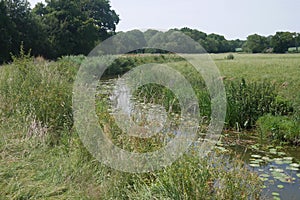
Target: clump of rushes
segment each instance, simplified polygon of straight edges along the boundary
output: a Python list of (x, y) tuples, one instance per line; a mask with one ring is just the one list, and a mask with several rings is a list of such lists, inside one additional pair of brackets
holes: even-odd
[(270, 113), (276, 115), (288, 115), (293, 113), (293, 107), (289, 102), (278, 96), (274, 84), (267, 82), (254, 82), (246, 83), (245, 78), (240, 81), (231, 81), (225, 82), (226, 91), (227, 99), (227, 111), (226, 122), (227, 126), (232, 127), (249, 129), (254, 127), (256, 122), (258, 118), (266, 114)]

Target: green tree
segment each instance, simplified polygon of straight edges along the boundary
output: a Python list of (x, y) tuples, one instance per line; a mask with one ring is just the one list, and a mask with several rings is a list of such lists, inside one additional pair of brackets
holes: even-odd
[(45, 26), (44, 28), (48, 36), (49, 42), (53, 51), (48, 55), (51, 57), (58, 57), (62, 55), (76, 54), (86, 54), (90, 52), (98, 42), (102, 41), (114, 33), (116, 25), (119, 21), (119, 17), (111, 8), (108, 0), (72, 0), (68, 1), (62, 0), (48, 0), (45, 5), (38, 3), (34, 9), (34, 13), (39, 17), (41, 21)]
[(247, 38), (247, 40), (243, 47), (244, 51), (254, 53), (261, 53), (265, 51), (269, 46), (269, 43), (267, 38), (263, 36), (261, 36), (257, 34), (252, 34), (254, 35), (249, 35)]
[[(192, 38), (193, 40), (197, 41), (201, 40), (199, 39), (205, 40), (207, 36), (207, 34), (198, 30), (194, 29), (191, 29), (186, 27), (178, 30), (179, 31), (180, 31), (185, 34)], [(173, 29), (176, 30), (178, 29)]]
[(151, 39), (152, 37), (158, 33), (160, 32), (157, 30), (152, 29), (148, 29), (148, 30), (144, 32), (144, 37), (146, 41), (147, 39), (147, 41)]
[(296, 52), (300, 52), (298, 50), (300, 43), (300, 33), (295, 33), (297, 32), (293, 33), (294, 43), (295, 41)]
[(1, 31), (0, 38), (0, 50), (1, 48), (0, 55), (0, 63), (9, 59), (9, 51), (10, 53), (13, 40), (12, 42), (12, 34), (15, 34), (16, 32), (15, 27), (12, 26), (12, 22), (10, 18), (9, 19), (8, 11), (6, 3), (6, 1), (0, 1), (0, 33)]
[(205, 38), (207, 39), (201, 42), (200, 40), (200, 43), (205, 49), (208, 53), (218, 53), (219, 51), (219, 43), (216, 39), (209, 37), (207, 38)]
[(42, 49), (41, 41), (44, 41), (43, 35), (40, 32), (40, 25), (35, 17), (31, 12), (30, 5), (27, 0), (2, 0), (0, 3), (0, 26), (1, 34), (0, 38), (1, 50), (0, 61), (2, 62), (10, 59), (10, 53), (15, 55), (19, 53), (19, 49), (22, 42), (24, 45), (24, 50), (27, 51), (32, 48), (32, 53), (35, 54)]
[(210, 53), (220, 53), (229, 52), (231, 49), (229, 43), (225, 38), (224, 36), (212, 33), (208, 35), (205, 41), (205, 45), (204, 46), (206, 50)]
[(271, 42), (271, 44), (274, 49), (274, 52), (277, 53), (284, 53), (289, 50), (288, 49), (288, 48), (294, 45), (294, 40), (293, 33), (287, 32), (278, 32), (272, 37)]
[(230, 50), (230, 52), (234, 52), (238, 49), (242, 49), (244, 44), (245, 44), (246, 41), (238, 39), (234, 40), (229, 40), (228, 43)]
[(166, 50), (166, 48), (178, 53), (202, 53), (204, 52), (200, 45), (189, 37), (184, 34), (181, 33), (175, 29), (170, 29), (169, 31), (165, 32), (159, 32), (152, 37), (149, 41), (148, 45), (153, 47), (153, 48), (162, 50)]

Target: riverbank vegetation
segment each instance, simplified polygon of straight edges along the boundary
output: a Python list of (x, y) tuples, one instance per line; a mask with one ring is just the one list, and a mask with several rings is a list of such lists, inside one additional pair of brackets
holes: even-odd
[[(43, 198), (70, 198), (105, 199), (109, 198), (134, 199), (163, 198), (180, 199), (213, 197), (220, 199), (246, 199), (250, 196), (257, 199), (260, 194), (261, 183), (257, 176), (246, 168), (241, 161), (216, 153), (213, 160), (199, 158), (192, 150), (172, 165), (156, 172), (141, 174), (130, 174), (116, 171), (101, 164), (92, 157), (82, 144), (73, 127), (72, 110), (72, 87), (75, 76), (85, 56), (72, 56), (64, 57), (55, 62), (49, 62), (41, 57), (33, 58), (22, 50), (19, 57), (13, 57), (13, 62), (0, 68), (2, 75), (0, 79), (1, 140), (0, 144), (1, 152), (1, 195), (10, 199)], [(234, 54), (234, 60), (226, 60), (224, 55), (211, 55), (221, 73), (226, 89), (228, 104), (228, 108), (225, 128), (229, 131), (240, 131), (249, 129), (265, 140), (282, 143), (299, 144), (299, 86), (299, 65), (300, 59), (295, 55), (256, 55)], [(129, 70), (138, 63), (151, 62), (167, 63), (187, 76), (192, 85), (199, 100), (199, 104), (202, 116), (210, 116), (210, 100), (202, 80), (197, 78), (186, 63), (181, 59), (173, 55), (158, 55), (120, 57), (113, 65), (111, 71), (107, 71), (107, 77), (111, 77)], [(170, 97), (167, 90), (155, 90)], [(105, 112), (98, 112), (101, 118), (105, 118)], [(167, 103), (172, 99), (165, 98)], [(148, 95), (146, 89), (143, 94)]]

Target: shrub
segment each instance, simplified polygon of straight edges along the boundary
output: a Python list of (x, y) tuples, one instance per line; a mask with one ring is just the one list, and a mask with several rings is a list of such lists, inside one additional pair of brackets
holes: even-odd
[(261, 139), (266, 139), (264, 138), (270, 139), (273, 141), (282, 142), (286, 142), (294, 144), (300, 144), (300, 128), (299, 123), (298, 123), (294, 120), (286, 116), (273, 116), (269, 114), (258, 119), (256, 125), (257, 123), (258, 130), (261, 136)]
[(234, 55), (232, 54), (230, 54), (226, 56), (225, 59), (229, 60), (233, 60), (234, 59)]

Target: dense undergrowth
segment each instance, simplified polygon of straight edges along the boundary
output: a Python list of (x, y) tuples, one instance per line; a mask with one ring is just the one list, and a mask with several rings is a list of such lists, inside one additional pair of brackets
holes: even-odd
[[(41, 59), (34, 59), (20, 50), (21, 54), (20, 58), (13, 57), (13, 64), (2, 66), (0, 82), (1, 84), (0, 92), (1, 98), (1, 120), (12, 117), (27, 123), (35, 122), (48, 129), (52, 132), (57, 132), (64, 129), (71, 129), (73, 124), (72, 111), (72, 85), (78, 69), (80, 65), (85, 58), (84, 56), (68, 56), (61, 59), (56, 62), (48, 62)], [(289, 101), (278, 94), (278, 90), (273, 82), (265, 81), (260, 81), (250, 82), (243, 79), (230, 80), (226, 79), (224, 81), (227, 99), (227, 112), (225, 124), (227, 128), (240, 130), (255, 128), (257, 120), (265, 115), (270, 114), (274, 116), (289, 116), (299, 122), (297, 110)], [(116, 59), (103, 75), (104, 79), (123, 74), (136, 66), (146, 63), (168, 63), (175, 69), (185, 76), (191, 84), (198, 99), (201, 117), (205, 117), (209, 118), (211, 110), (211, 98), (206, 88), (205, 83), (200, 75), (196, 72), (194, 68), (182, 60), (182, 58), (175, 55), (169, 54), (170, 55), (124, 56)], [(172, 92), (166, 88), (156, 85), (149, 84), (140, 88), (136, 94), (146, 97), (146, 101), (163, 104), (167, 111), (180, 112), (179, 104)], [(299, 133), (294, 133), (298, 138)]]
[(201, 159), (196, 155), (190, 154), (185, 156), (172, 165), (156, 173), (134, 174), (119, 172), (104, 166), (92, 158), (82, 145), (76, 133), (72, 128), (72, 86), (76, 73), (81, 62), (85, 58), (79, 57), (66, 57), (54, 62), (47, 62), (40, 58), (35, 59), (23, 53), (20, 58), (14, 58), (14, 63), (1, 67), (0, 93), (1, 99), (1, 167), (1, 196), (10, 199), (47, 198), (125, 199), (141, 199), (158, 198), (185, 199), (238, 198), (243, 199), (249, 196), (258, 197), (260, 190), (260, 183), (255, 175), (249, 172), (237, 161), (232, 161), (232, 166), (226, 166), (236, 170), (227, 170), (221, 162), (230, 163), (224, 158), (215, 159), (209, 163), (206, 159)]
[[(23, 52), (19, 58), (14, 57), (13, 62), (0, 68), (0, 106), (1, 138), (0, 142), (1, 154), (1, 195), (10, 199), (44, 198), (57, 197), (62, 198), (125, 199), (239, 199), (258, 198), (260, 191), (260, 183), (255, 175), (251, 173), (240, 163), (218, 155), (214, 155), (214, 161), (201, 158), (191, 152), (187, 154), (170, 166), (157, 172), (141, 174), (130, 174), (116, 171), (102, 165), (98, 161), (94, 160), (81, 143), (73, 127), (72, 102), (72, 89), (75, 76), (84, 58), (83, 56), (68, 56), (53, 62), (46, 61), (41, 58), (33, 58)], [(258, 125), (264, 136), (273, 139), (295, 142), (299, 140), (299, 130), (297, 114), (289, 102), (278, 95), (277, 89), (269, 82), (249, 82), (242, 79), (224, 81), (227, 95), (227, 104), (226, 128), (231, 129), (246, 129), (253, 128)], [(210, 113), (210, 97), (203, 81), (192, 68), (181, 59), (173, 55), (166, 55), (154, 56), (131, 56), (118, 58), (104, 75), (106, 79), (124, 73), (137, 65), (149, 62), (167, 63), (171, 61), (170, 65), (182, 73), (191, 84), (198, 98), (201, 115), (209, 119)], [(181, 113), (174, 94), (169, 90), (153, 84), (140, 88), (136, 95), (152, 103), (161, 103), (170, 112)], [(106, 123), (112, 123), (104, 110), (104, 105), (98, 100), (97, 105), (99, 119), (106, 119)], [(144, 143), (139, 142), (134, 146), (141, 152), (146, 150)], [(136, 142), (121, 137), (122, 142)], [(153, 98), (153, 90), (156, 96), (161, 98)], [(120, 141), (120, 137), (111, 139)], [(116, 133), (117, 129), (109, 131)]]

